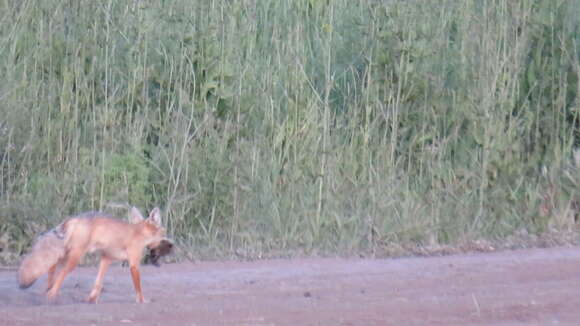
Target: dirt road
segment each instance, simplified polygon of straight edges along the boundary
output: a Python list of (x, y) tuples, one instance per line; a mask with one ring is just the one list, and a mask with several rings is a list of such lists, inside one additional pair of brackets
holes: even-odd
[(82, 303), (90, 292), (97, 268), (78, 268), (66, 279), (57, 302), (48, 305), (42, 294), (47, 280), (42, 278), (31, 288), (24, 291), (17, 288), (14, 270), (0, 270), (0, 325), (301, 325), (580, 325), (580, 248), (552, 248), (425, 258), (370, 259), (319, 259), (273, 260), (250, 262), (212, 262), (169, 264), (159, 267), (143, 266), (142, 279), (145, 296), (152, 302), (145, 304), (136, 304), (128, 269), (120, 266), (113, 267), (106, 276), (104, 290), (98, 305)]

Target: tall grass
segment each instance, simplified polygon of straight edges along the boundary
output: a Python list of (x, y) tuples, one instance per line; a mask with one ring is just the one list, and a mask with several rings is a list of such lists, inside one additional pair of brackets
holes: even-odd
[(7, 261), (22, 253), (34, 235), (69, 214), (92, 209), (116, 210), (129, 204), (148, 209), (155, 205), (163, 206), (170, 233), (184, 245), (217, 255), (255, 256), (295, 252), (355, 252), (395, 245), (455, 244), (466, 239), (502, 239), (521, 229), (531, 233), (572, 227), (580, 180), (579, 164), (572, 159), (580, 144), (580, 0), (408, 1), (288, 0), (126, 1), (0, 0), (0, 177), (0, 250)]

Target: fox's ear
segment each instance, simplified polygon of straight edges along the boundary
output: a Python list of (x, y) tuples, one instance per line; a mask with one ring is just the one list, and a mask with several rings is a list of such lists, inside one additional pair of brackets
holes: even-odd
[(136, 207), (132, 207), (129, 214), (129, 219), (131, 223), (135, 224), (140, 222), (144, 220), (144, 219), (140, 212)]
[(160, 209), (157, 207), (155, 207), (150, 213), (149, 217), (148, 218), (149, 221), (159, 226), (161, 226), (161, 220)]

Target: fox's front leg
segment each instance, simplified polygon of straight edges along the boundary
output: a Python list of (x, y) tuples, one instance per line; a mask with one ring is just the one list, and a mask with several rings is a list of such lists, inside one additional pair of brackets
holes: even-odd
[(140, 261), (140, 257), (136, 259), (130, 259), (129, 262), (132, 279), (136, 294), (136, 302), (139, 303), (143, 303), (146, 301), (145, 300), (142, 293), (139, 268)]

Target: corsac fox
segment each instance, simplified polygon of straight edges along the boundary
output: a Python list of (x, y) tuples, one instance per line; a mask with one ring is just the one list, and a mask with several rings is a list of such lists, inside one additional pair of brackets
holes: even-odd
[(67, 219), (53, 229), (46, 232), (39, 236), (30, 252), (23, 260), (18, 271), (18, 281), (21, 289), (29, 288), (42, 274), (48, 273), (47, 288), (47, 296), (49, 300), (54, 299), (58, 293), (64, 279), (77, 265), (83, 256), (88, 252), (100, 252), (101, 256), (98, 272), (94, 286), (87, 300), (92, 303), (96, 303), (103, 286), (103, 277), (111, 262), (117, 260), (127, 260), (129, 264), (134, 287), (136, 292), (136, 301), (142, 304), (145, 300), (142, 293), (140, 279), (139, 266), (144, 248), (153, 249), (167, 241), (164, 237), (165, 231), (161, 224), (160, 212), (158, 208), (154, 208), (147, 219), (143, 217), (137, 208), (133, 207), (130, 212), (130, 223), (112, 217), (106, 214), (98, 212), (87, 212)]

